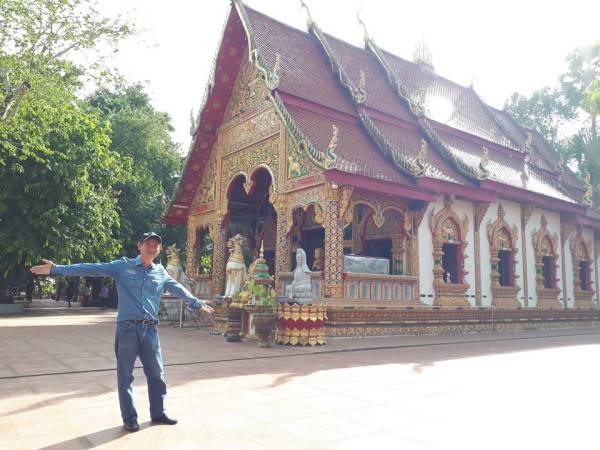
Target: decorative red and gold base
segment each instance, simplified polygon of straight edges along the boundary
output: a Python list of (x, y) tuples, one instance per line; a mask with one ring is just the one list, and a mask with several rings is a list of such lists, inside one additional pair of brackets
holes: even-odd
[(297, 345), (306, 346), (325, 345), (325, 323), (327, 319), (326, 312), (326, 308), (324, 304), (318, 304), (308, 305), (289, 302), (278, 305), (277, 310), (277, 328), (276, 343), (284, 345)]

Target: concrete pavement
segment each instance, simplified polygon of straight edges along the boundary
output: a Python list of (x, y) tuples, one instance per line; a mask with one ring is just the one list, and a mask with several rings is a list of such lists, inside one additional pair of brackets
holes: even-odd
[(136, 369), (135, 393), (142, 430), (133, 434), (123, 432), (118, 407), (113, 346), (115, 313), (77, 308), (46, 308), (53, 303), (39, 304), (22, 316), (0, 317), (0, 449), (74, 448), (250, 449), (456, 449), (553, 448), (599, 449), (598, 429), (600, 329), (594, 328), (487, 334), (357, 339), (330, 339), (327, 347), (255, 349), (254, 342), (226, 343), (222, 337), (210, 335), (206, 329), (195, 330), (160, 327), (169, 393), (167, 399), (168, 413), (181, 421), (175, 426), (153, 426), (149, 424), (147, 390), (141, 369)]

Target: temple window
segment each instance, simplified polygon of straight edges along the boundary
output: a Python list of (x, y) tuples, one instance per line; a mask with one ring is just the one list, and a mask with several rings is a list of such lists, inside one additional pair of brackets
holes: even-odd
[(498, 270), (500, 275), (499, 282), (500, 286), (513, 286), (512, 273), (513, 271), (512, 266), (513, 262), (512, 259), (512, 251), (508, 250), (500, 250), (498, 253), (499, 260), (498, 263)]
[(458, 244), (450, 243), (444, 243), (442, 247), (443, 254), (442, 261), (442, 267), (444, 271), (443, 279), (447, 283), (451, 283), (455, 284), (460, 283), (460, 266), (459, 257), (460, 249)]
[(581, 290), (591, 290), (590, 275), (590, 265), (588, 261), (579, 261), (579, 281)]
[(578, 264), (579, 268), (577, 276), (579, 284), (580, 290), (591, 290), (590, 267), (590, 261), (588, 257), (588, 253), (586, 249), (585, 245), (579, 233), (577, 237), (579, 238), (575, 245), (575, 264)]
[(543, 286), (546, 288), (555, 288), (555, 279), (554, 274), (555, 270), (554, 261), (554, 257), (545, 255), (542, 259), (543, 267), (542, 273), (543, 279)]

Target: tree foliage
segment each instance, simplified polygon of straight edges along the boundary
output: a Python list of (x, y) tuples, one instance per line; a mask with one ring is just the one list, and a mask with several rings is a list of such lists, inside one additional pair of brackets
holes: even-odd
[(594, 198), (599, 200), (600, 188), (600, 139), (597, 122), (600, 115), (600, 42), (591, 46), (578, 48), (568, 55), (566, 59), (568, 70), (559, 77), (559, 87), (555, 89), (545, 87), (535, 91), (529, 98), (515, 92), (506, 102), (504, 108), (523, 126), (537, 130), (562, 154), (566, 162), (577, 171), (582, 180), (589, 174), (595, 193)]
[(74, 52), (95, 48), (102, 42), (114, 43), (132, 32), (130, 26), (117, 19), (101, 18), (87, 0), (2, 0), (0, 5), (0, 130), (0, 237), (3, 243), (0, 255), (0, 276), (8, 274), (17, 267), (39, 261), (42, 256), (63, 261), (103, 258), (114, 254), (121, 247), (116, 232), (120, 226), (113, 187), (128, 177), (130, 162), (110, 150), (110, 126), (100, 115), (83, 105), (76, 95), (87, 75), (102, 75), (92, 65), (84, 66), (73, 62)]
[(173, 143), (169, 133), (172, 129), (168, 115), (155, 110), (140, 84), (97, 91), (88, 101), (112, 126), (110, 149), (123, 157), (132, 160), (131, 176), (115, 188), (119, 191), (118, 204), (121, 214), (121, 223), (120, 234), (126, 253), (135, 254), (140, 231), (153, 229), (164, 234), (165, 242), (170, 244), (175, 243), (180, 248), (185, 248), (185, 230), (181, 228), (166, 227), (160, 224), (161, 215), (174, 189), (183, 164), (183, 159), (178, 151), (178, 146)]

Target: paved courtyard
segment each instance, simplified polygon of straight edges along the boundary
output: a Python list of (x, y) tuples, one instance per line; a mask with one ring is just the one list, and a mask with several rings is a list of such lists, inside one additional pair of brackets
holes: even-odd
[(328, 345), (318, 349), (281, 347), (257, 349), (252, 341), (225, 344), (223, 337), (209, 335), (206, 329), (194, 330), (160, 327), (169, 393), (167, 399), (168, 413), (180, 420), (178, 426), (150, 426), (146, 386), (141, 369), (136, 369), (135, 390), (141, 430), (131, 435), (122, 429), (115, 389), (115, 364), (113, 345), (115, 313), (77, 308), (47, 308), (48, 303), (19, 316), (0, 318), (0, 449), (158, 448), (165, 449), (438, 449), (599, 449), (600, 439), (597, 432), (600, 421), (600, 329), (578, 329), (466, 335), (353, 339), (330, 339)]

